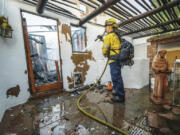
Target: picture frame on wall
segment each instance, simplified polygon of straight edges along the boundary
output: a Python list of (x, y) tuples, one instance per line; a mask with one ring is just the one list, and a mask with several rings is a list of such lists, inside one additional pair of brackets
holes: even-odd
[(71, 24), (71, 36), (72, 48), (72, 52), (74, 53), (78, 52), (76, 53), (84, 53), (88, 52), (86, 50), (87, 45), (86, 40), (86, 28), (84, 27), (79, 27), (75, 25)]

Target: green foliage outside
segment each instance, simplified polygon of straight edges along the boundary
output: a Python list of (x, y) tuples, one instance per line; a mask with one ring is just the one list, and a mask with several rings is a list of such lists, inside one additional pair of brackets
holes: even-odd
[[(168, 13), (167, 10), (164, 10), (164, 13), (162, 10), (160, 13), (163, 18), (167, 21), (170, 21), (168, 19), (169, 18), (171, 18)], [(176, 14), (178, 17), (179, 19), (180, 15), (180, 12), (177, 7), (173, 7), (175, 12), (176, 12)], [(158, 0), (152, 0), (152, 1), (157, 8), (160, 7), (157, 1)], [(172, 29), (175, 27), (171, 24), (169, 25), (171, 29)], [(157, 16), (154, 15), (152, 16), (158, 20)], [(155, 22), (151, 19), (149, 19), (153, 21), (152, 22), (155, 26), (156, 22)], [(172, 34), (174, 32), (167, 32), (168, 34)], [(157, 28), (157, 30), (162, 30), (159, 28)], [(161, 4), (162, 6), (163, 4), (160, 0)], [(166, 16), (167, 15), (169, 17), (167, 18)], [(155, 8), (153, 6), (150, 7)], [(165, 12), (167, 14), (165, 15)], [(157, 13), (156, 15), (158, 15)], [(159, 33), (158, 35), (160, 35)], [(156, 34), (155, 36), (157, 36)]]

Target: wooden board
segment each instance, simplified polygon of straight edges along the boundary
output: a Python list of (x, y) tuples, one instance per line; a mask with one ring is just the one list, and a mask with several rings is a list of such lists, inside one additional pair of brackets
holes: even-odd
[(61, 91), (63, 87), (62, 86), (62, 82), (55, 82), (57, 83), (48, 84), (40, 86), (37, 86), (36, 89), (37, 92), (41, 92), (55, 89), (61, 89)]

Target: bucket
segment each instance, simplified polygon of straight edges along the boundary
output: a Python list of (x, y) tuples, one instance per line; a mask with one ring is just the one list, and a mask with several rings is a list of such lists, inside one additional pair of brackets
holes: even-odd
[(109, 81), (107, 86), (107, 90), (111, 91), (112, 89), (112, 82)]

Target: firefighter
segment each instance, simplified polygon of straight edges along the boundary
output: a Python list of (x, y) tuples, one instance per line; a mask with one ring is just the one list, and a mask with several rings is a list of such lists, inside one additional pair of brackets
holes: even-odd
[[(120, 52), (120, 50), (121, 44), (117, 34), (113, 31), (118, 28), (118, 24), (117, 24), (115, 19), (113, 18), (109, 18), (111, 19), (106, 20), (105, 25), (105, 29), (107, 34), (104, 39), (103, 43), (102, 52), (104, 57), (108, 57), (113, 55), (121, 53)], [(111, 100), (114, 102), (123, 102), (125, 101), (125, 97), (124, 86), (121, 74), (121, 67), (118, 60), (114, 61), (116, 60), (109, 60), (108, 63), (110, 66), (110, 72), (113, 85), (113, 88), (115, 92), (112, 97)]]

